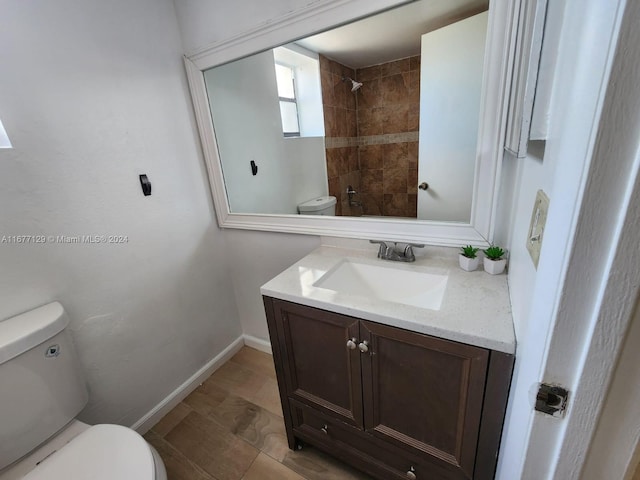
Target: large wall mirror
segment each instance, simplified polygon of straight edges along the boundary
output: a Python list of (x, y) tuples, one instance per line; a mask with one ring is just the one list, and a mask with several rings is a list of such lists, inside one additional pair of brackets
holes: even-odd
[[(421, 242), (444, 245), (491, 243), (506, 114), (506, 101), (516, 2), (477, 0), (419, 0), (388, 9), (396, 2), (354, 0), (350, 2), (331, 1), (304, 9), (294, 15), (187, 56), (185, 60), (218, 220), (222, 227)], [(328, 206), (328, 216), (307, 214), (309, 201)]]

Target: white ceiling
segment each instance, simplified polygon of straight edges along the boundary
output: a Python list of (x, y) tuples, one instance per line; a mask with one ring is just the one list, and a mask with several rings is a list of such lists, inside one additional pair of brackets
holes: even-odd
[(421, 35), (447, 24), (454, 18), (463, 16), (470, 11), (488, 7), (489, 0), (419, 0), (386, 12), (295, 42), (305, 48), (322, 54), (352, 68), (360, 68), (420, 54), (420, 41)]

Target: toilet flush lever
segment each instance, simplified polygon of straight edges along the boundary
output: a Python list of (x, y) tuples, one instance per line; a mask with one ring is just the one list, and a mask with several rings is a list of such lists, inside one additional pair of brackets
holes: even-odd
[(54, 358), (60, 355), (60, 348), (59, 344), (54, 344), (49, 346), (48, 346), (45, 352), (45, 357), (50, 358)]

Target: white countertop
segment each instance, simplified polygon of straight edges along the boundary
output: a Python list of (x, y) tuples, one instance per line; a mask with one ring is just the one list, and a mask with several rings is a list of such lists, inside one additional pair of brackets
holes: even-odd
[[(377, 259), (375, 250), (361, 250), (329, 246), (321, 246), (262, 286), (260, 291), (263, 295), (372, 321), (459, 342), (513, 354), (516, 346), (506, 275), (489, 275), (482, 270), (482, 265), (476, 272), (465, 272), (458, 267), (457, 254), (441, 254), (445, 249), (427, 247), (425, 254), (416, 253), (416, 261), (410, 264)], [(438, 273), (448, 273), (449, 278), (440, 309), (434, 310), (356, 295), (351, 295), (313, 286), (325, 273), (345, 258), (354, 259), (361, 263), (382, 264), (389, 266), (397, 265), (401, 268), (419, 267), (422, 271), (432, 269)]]

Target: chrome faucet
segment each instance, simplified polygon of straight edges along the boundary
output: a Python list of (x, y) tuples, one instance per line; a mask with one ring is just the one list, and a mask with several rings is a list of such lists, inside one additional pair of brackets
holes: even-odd
[(406, 262), (415, 262), (415, 255), (412, 248), (423, 248), (424, 244), (401, 243), (395, 242), (391, 245), (384, 241), (370, 240), (370, 243), (379, 244), (378, 258), (386, 260)]

